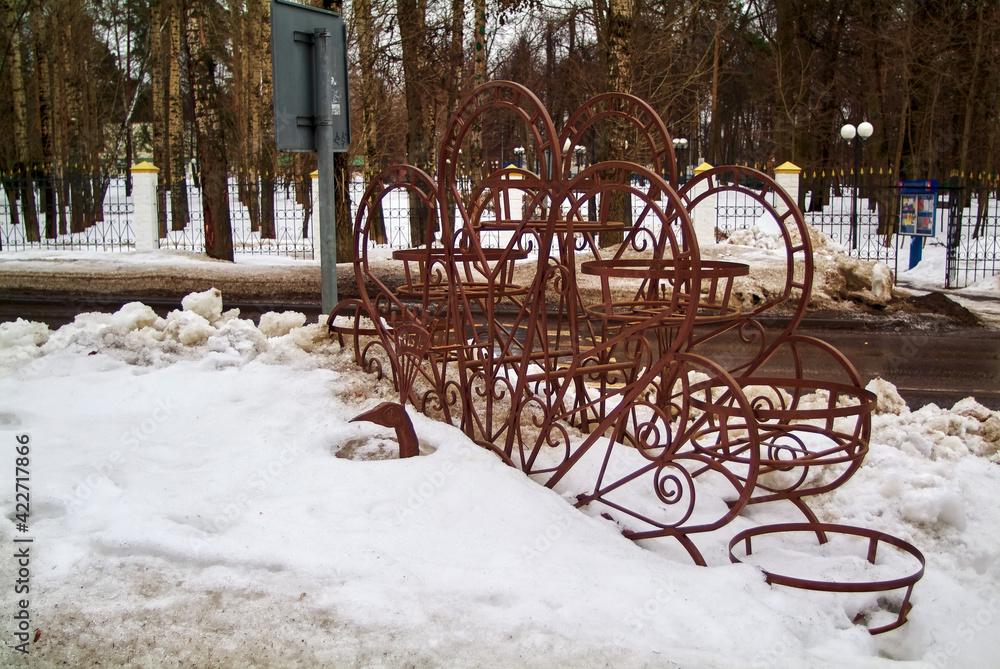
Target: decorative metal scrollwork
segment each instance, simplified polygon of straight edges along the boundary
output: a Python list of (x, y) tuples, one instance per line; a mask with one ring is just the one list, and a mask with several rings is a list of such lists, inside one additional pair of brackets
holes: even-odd
[[(860, 467), (867, 450), (874, 400), (847, 359), (828, 343), (797, 334), (811, 291), (813, 263), (810, 233), (795, 202), (767, 175), (742, 167), (715, 167), (678, 187), (676, 162), (667, 128), (648, 103), (620, 93), (597, 96), (570, 115), (561, 133), (533, 92), (513, 82), (491, 82), (473, 90), (450, 119), (438, 153), (438, 182), (412, 166), (389, 167), (364, 193), (355, 222), (355, 275), (361, 299), (343, 303), (330, 318), (331, 333), (341, 338), (352, 330), (357, 364), (380, 376), (388, 363), (402, 402), (459, 427), (473, 441), (550, 487), (576, 495), (579, 506), (598, 508), (632, 539), (674, 538), (698, 564), (706, 563), (693, 538), (726, 526), (748, 505), (785, 500), (800, 510), (820, 541), (844, 528), (820, 524), (806, 500), (841, 485)], [(692, 210), (725, 192), (747, 198), (774, 223), (785, 249), (785, 280), (780, 292), (747, 309), (734, 296), (735, 281), (751, 271), (745, 264), (703, 258), (692, 220)], [(458, 184), (459, 163), (473, 127), (487, 116), (502, 115), (521, 125), (530, 166), (487, 171), (469, 188)], [(392, 253), (403, 279), (394, 283), (370, 264), (368, 254), (381, 203), (393, 193), (407, 198), (424, 234), (417, 247)], [(577, 145), (609, 123), (631, 128), (642, 145), (631, 149), (646, 165), (615, 156), (572, 170)], [(728, 369), (701, 355), (704, 343), (728, 335), (746, 355)], [(793, 308), (787, 324), (776, 332), (761, 325), (760, 314), (786, 302)], [(858, 530), (864, 536), (910, 550), (887, 535)], [(830, 377), (809, 378), (808, 369), (828, 369)]]

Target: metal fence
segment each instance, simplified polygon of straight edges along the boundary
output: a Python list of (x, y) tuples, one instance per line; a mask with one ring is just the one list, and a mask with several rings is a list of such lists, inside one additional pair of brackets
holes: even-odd
[(134, 233), (131, 226), (134, 208), (128, 189), (125, 176), (108, 176), (71, 172), (56, 174), (32, 174), (0, 175), (0, 251), (19, 251), (57, 249), (107, 251), (122, 251), (134, 248)]
[[(377, 245), (395, 249), (404, 249), (413, 246), (410, 241), (410, 206), (409, 199), (403, 192), (397, 191), (389, 194), (383, 199), (381, 209), (385, 235), (384, 244)], [(352, 226), (357, 213), (357, 208), (363, 197), (367, 184), (359, 178), (351, 181), (348, 189), (352, 221)]]
[[(863, 260), (885, 263), (898, 273), (909, 268), (911, 237), (894, 234), (899, 213), (900, 187), (889, 173), (864, 177), (857, 186), (835, 177), (803, 179), (800, 188), (800, 202), (806, 222), (839, 244), (847, 254)], [(1000, 196), (995, 184), (978, 183), (973, 180), (953, 180), (938, 187), (938, 203), (934, 235), (925, 239), (924, 244), (946, 247), (947, 266), (944, 287), (963, 288), (1000, 273)], [(763, 208), (754, 200), (736, 192), (719, 194), (716, 203), (716, 221), (720, 230), (729, 231), (754, 227), (764, 214)]]
[(971, 285), (1000, 273), (1000, 203), (995, 185), (989, 187), (979, 184), (967, 184), (964, 188), (951, 192), (948, 200), (947, 254), (945, 288), (961, 288)]
[[(820, 193), (815, 187), (804, 194), (804, 218), (806, 222), (841, 246), (848, 255), (871, 262), (880, 262), (892, 268), (897, 274), (906, 268), (909, 255), (909, 240), (899, 235), (887, 234), (899, 197), (899, 189), (894, 186), (881, 186), (855, 189), (851, 186), (834, 185), (827, 187), (826, 193)], [(856, 223), (852, 221), (852, 207), (856, 207)]]
[[(126, 175), (98, 176), (74, 172), (59, 174), (0, 175), (0, 251), (15, 251), (59, 249), (106, 251), (126, 251), (135, 248), (134, 207)], [(856, 188), (846, 178), (803, 176), (799, 198), (807, 222), (842, 246), (848, 254), (861, 259), (886, 263), (898, 272), (909, 267), (910, 240), (899, 235), (886, 235), (898, 214), (899, 189), (890, 175), (867, 175)], [(267, 181), (234, 177), (229, 180), (230, 211), (235, 253), (278, 255), (310, 259), (315, 257), (314, 234), (317, 230), (311, 181)], [(966, 180), (940, 187), (935, 236), (927, 242), (947, 247), (946, 288), (961, 288), (1000, 274), (1000, 198), (995, 185)], [(200, 187), (195, 179), (182, 184), (158, 186), (159, 247), (204, 252), (204, 234)], [(725, 191), (715, 199), (717, 227), (727, 231), (754, 227), (766, 215), (760, 203), (738, 192)], [(409, 202), (405, 193), (393, 192), (383, 201), (382, 212), (385, 235), (376, 245), (396, 249), (411, 247)], [(349, 182), (348, 192), (352, 223), (367, 184), (358, 177)], [(174, 221), (174, 205), (178, 203), (187, 210)], [(856, 197), (856, 225), (852, 225), (852, 203)], [(486, 242), (501, 244), (500, 233), (488, 233), (498, 238)], [(273, 188), (273, 198), (260, 197)], [(637, 215), (641, 206), (632, 202)]]
[[(245, 254), (280, 255), (311, 260), (314, 256), (313, 231), (315, 217), (312, 211), (311, 179), (297, 189), (295, 182), (288, 180), (271, 180), (231, 177), (228, 181), (229, 206), (234, 252)], [(160, 233), (159, 247), (199, 252), (204, 252), (204, 216), (200, 185), (195, 178), (172, 184), (160, 184), (157, 191)], [(271, 191), (272, 197), (261, 197)], [(174, 213), (178, 206), (185, 210)]]

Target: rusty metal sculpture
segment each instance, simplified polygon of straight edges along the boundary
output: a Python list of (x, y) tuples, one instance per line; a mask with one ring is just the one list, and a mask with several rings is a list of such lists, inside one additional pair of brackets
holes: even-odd
[[(852, 534), (870, 539), (869, 562), (875, 559), (875, 545), (886, 544), (914, 557), (922, 564), (912, 577), (860, 585), (791, 578), (764, 571), (772, 583), (850, 593), (907, 588), (895, 623), (872, 629), (873, 634), (904, 624), (914, 583), (921, 575), (923, 556), (906, 542), (872, 531), (820, 522), (805, 500), (838, 487), (860, 467), (866, 453), (875, 397), (865, 390), (856, 369), (832, 345), (796, 332), (810, 298), (813, 263), (810, 237), (797, 204), (769, 176), (748, 168), (716, 167), (679, 186), (672, 142), (664, 124), (649, 105), (629, 94), (609, 93), (592, 99), (570, 116), (560, 134), (542, 104), (527, 88), (509, 82), (484, 83), (466, 98), (450, 121), (440, 144), (436, 180), (412, 165), (386, 169), (366, 190), (355, 217), (355, 269), (361, 299), (342, 302), (329, 318), (331, 333), (353, 337), (355, 357), (362, 368), (381, 376), (387, 368), (404, 404), (458, 427), (475, 442), (547, 486), (576, 492), (578, 505), (598, 508), (635, 541), (668, 536), (678, 541), (697, 564), (707, 564), (695, 541), (697, 534), (722, 529), (748, 505), (787, 500), (805, 515), (806, 523), (771, 525), (740, 533), (730, 543), (730, 559), (741, 541), (750, 555), (751, 537), (808, 530), (822, 543), (832, 534)], [(748, 274), (748, 265), (702, 259), (692, 223), (692, 211), (720, 193), (739, 193), (752, 200), (776, 223), (786, 250), (784, 290), (747, 310), (734, 298), (736, 278)], [(462, 149), (470, 131), (488, 115), (505, 115), (520, 124), (530, 168), (501, 168), (488, 173), (464, 191), (458, 178)], [(393, 252), (403, 274), (399, 285), (390, 285), (369, 259), (372, 232), (386, 198), (405, 198), (411, 209), (411, 228), (425, 234), (416, 248)], [(570, 163), (576, 145), (607, 123), (623, 124), (634, 138), (633, 155), (643, 155), (644, 164), (609, 159), (573, 173)], [(727, 370), (701, 353), (707, 342), (728, 339), (747, 353)], [(761, 326), (760, 314), (781, 304), (795, 305), (786, 327), (774, 335)]]

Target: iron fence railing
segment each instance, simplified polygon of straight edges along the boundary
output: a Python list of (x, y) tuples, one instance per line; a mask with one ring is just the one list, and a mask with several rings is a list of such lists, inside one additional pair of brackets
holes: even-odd
[(19, 251), (55, 249), (108, 251), (119, 251), (133, 249), (135, 240), (132, 224), (134, 208), (126, 176), (93, 175), (74, 171), (64, 171), (58, 174), (46, 173), (0, 174), (0, 251)]
[[(856, 189), (848, 180), (802, 180), (800, 202), (806, 222), (838, 244), (848, 255), (867, 261), (882, 262), (898, 272), (908, 270), (910, 263), (911, 237), (895, 234), (899, 215), (900, 185), (887, 175), (863, 178)], [(955, 179), (937, 186), (938, 200), (934, 235), (925, 238), (925, 244), (947, 247), (947, 268), (944, 282), (946, 288), (962, 288), (1000, 273), (1000, 196), (995, 185)], [(736, 191), (716, 198), (716, 222), (721, 231), (729, 231), (754, 227), (764, 213), (760, 204)]]
[(967, 184), (964, 188), (957, 190), (950, 194), (947, 211), (948, 223), (946, 230), (947, 246), (945, 288), (964, 288), (1000, 273), (1000, 204), (995, 186), (986, 186), (979, 184)]
[[(97, 176), (68, 170), (59, 174), (0, 174), (0, 251), (60, 249), (107, 251), (127, 251), (135, 248), (135, 208), (127, 175)], [(850, 179), (803, 177), (799, 197), (806, 221), (858, 259), (883, 262), (899, 272), (909, 267), (910, 239), (886, 232), (893, 230), (898, 213), (899, 187), (888, 175), (874, 177), (869, 173), (855, 189)], [(318, 232), (311, 181), (270, 180), (234, 177), (229, 180), (230, 212), (235, 253), (281, 255), (297, 258), (316, 258), (314, 235)], [(978, 183), (969, 178), (940, 186), (936, 233), (929, 243), (947, 247), (946, 287), (959, 289), (1000, 273), (1000, 200), (995, 183)], [(199, 252), (205, 251), (200, 187), (195, 179), (175, 184), (161, 184), (157, 189), (159, 247)], [(716, 224), (723, 232), (751, 228), (768, 218), (761, 203), (738, 191), (723, 191), (714, 200)], [(391, 249), (411, 248), (410, 203), (405, 193), (392, 191), (381, 204), (383, 234), (373, 238), (376, 246)], [(352, 225), (366, 185), (359, 177), (348, 185)], [(504, 233), (489, 232), (483, 241), (490, 247), (505, 243)], [(641, 204), (633, 198), (633, 216), (640, 216)], [(856, 223), (852, 226), (852, 199), (856, 197)], [(754, 190), (752, 182), (742, 186)]]
[(830, 238), (852, 256), (864, 260), (884, 263), (898, 271), (900, 240), (895, 236), (886, 234), (887, 217), (890, 213), (887, 198), (898, 197), (898, 189), (879, 189), (878, 194), (868, 191), (857, 195), (857, 220), (856, 229), (852, 222), (852, 200), (855, 190), (850, 187), (833, 187), (825, 194), (823, 206), (813, 206), (813, 199), (819, 197), (815, 190), (806, 194), (804, 218), (807, 223)]
[[(305, 188), (296, 189), (294, 182), (287, 180), (252, 179), (232, 177), (228, 180), (229, 212), (235, 253), (246, 254), (280, 255), (309, 259), (314, 257), (313, 231), (315, 218), (311, 204), (311, 182), (307, 181)], [(200, 184), (193, 179), (158, 186), (160, 247), (198, 252), (204, 252), (204, 214), (202, 205)], [(185, 210), (175, 215), (177, 207)]]

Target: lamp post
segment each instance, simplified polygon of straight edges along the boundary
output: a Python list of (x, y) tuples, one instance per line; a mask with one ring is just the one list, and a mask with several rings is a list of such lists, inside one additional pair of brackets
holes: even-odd
[(853, 183), (851, 207), (851, 248), (855, 250), (858, 246), (858, 233), (857, 200), (859, 184), (859, 174), (863, 142), (873, 135), (874, 128), (870, 122), (863, 121), (856, 127), (848, 122), (841, 127), (840, 134), (844, 140), (853, 144)]
[(516, 146), (513, 150), (516, 157), (517, 168), (523, 168), (523, 161), (525, 153), (525, 148), (522, 146)]
[[(673, 138), (672, 143), (675, 151), (675, 155), (680, 151), (684, 151), (688, 148), (689, 142), (687, 138)], [(678, 166), (680, 174), (678, 181), (679, 184), (686, 182), (687, 174), (687, 167), (686, 152), (685, 154), (685, 160)]]

